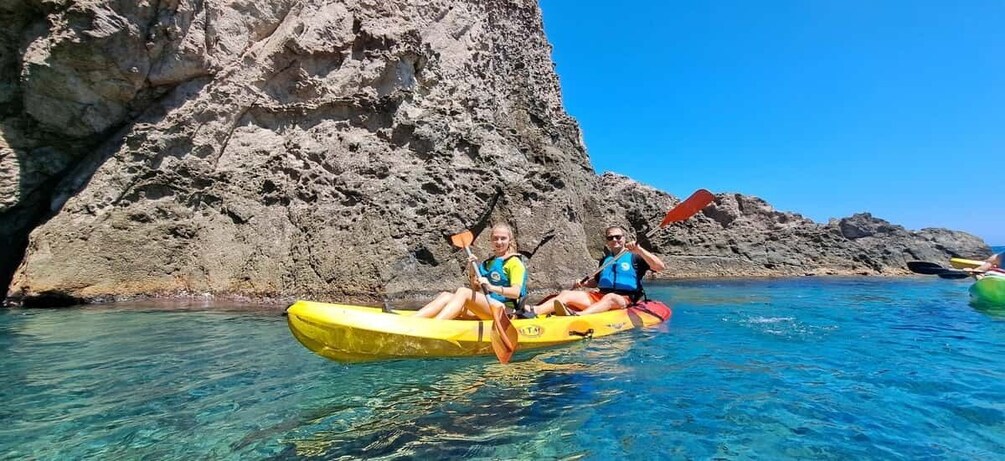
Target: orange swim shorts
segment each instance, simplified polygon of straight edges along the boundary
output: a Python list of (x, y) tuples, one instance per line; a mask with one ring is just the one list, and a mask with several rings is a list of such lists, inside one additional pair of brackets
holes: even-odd
[[(591, 303), (596, 303), (606, 295), (598, 291), (591, 291), (587, 293), (590, 295)], [(623, 299), (624, 297), (627, 306), (632, 304), (631, 297), (622, 295)]]

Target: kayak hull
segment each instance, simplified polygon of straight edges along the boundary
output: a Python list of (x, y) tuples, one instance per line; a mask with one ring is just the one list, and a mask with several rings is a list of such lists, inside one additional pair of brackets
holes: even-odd
[(993, 307), (1005, 307), (1005, 276), (985, 276), (973, 284), (969, 289), (972, 304)]
[[(356, 362), (410, 358), (463, 357), (493, 354), (490, 337), (492, 321), (468, 320), (444, 320), (417, 318), (411, 312), (387, 313), (379, 308), (298, 300), (287, 309), (288, 325), (294, 337), (308, 349), (324, 357), (341, 362)], [(669, 319), (672, 313), (669, 307), (660, 302), (650, 301), (639, 306), (584, 316), (555, 316), (544, 318), (511, 320), (519, 332), (518, 350), (543, 348), (576, 342), (589, 337), (601, 337), (636, 328), (659, 324)]]

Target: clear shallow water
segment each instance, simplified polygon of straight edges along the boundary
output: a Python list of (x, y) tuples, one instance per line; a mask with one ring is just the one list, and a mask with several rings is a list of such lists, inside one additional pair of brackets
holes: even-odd
[(276, 313), (142, 310), (103, 307), (60, 310), (13, 310), (0, 312), (0, 458), (9, 459), (103, 458), (108, 459), (318, 459), (419, 457), (533, 458), (912, 459), (993, 459), (1005, 452), (1005, 313), (986, 313), (967, 306), (967, 282), (919, 277), (904, 279), (797, 279), (754, 281), (683, 282), (649, 288), (652, 296), (672, 301), (675, 314), (669, 325), (534, 354), (517, 354), (517, 362), (504, 367), (487, 358), (386, 362), (346, 366), (314, 356), (294, 340)]

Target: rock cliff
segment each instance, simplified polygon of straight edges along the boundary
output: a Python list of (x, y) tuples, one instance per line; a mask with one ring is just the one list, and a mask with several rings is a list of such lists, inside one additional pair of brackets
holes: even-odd
[[(537, 2), (526, 0), (448, 1), (199, 0), (8, 0), (0, 4), (0, 120), (0, 284), (10, 296), (45, 305), (146, 295), (338, 299), (367, 301), (453, 287), (461, 281), (463, 258), (443, 237), (467, 228), (481, 229), (494, 220), (511, 222), (524, 249), (537, 250), (531, 264), (534, 287), (555, 287), (588, 272), (601, 245), (600, 234), (607, 222), (623, 222), (643, 234), (677, 201), (673, 197), (615, 174), (596, 175), (585, 151), (577, 123), (565, 113)], [(975, 236), (944, 230), (910, 231), (864, 214), (820, 225), (794, 214), (779, 212), (757, 198), (722, 193), (706, 211), (645, 241), (671, 265), (662, 276), (841, 274), (900, 274), (906, 260), (982, 255), (988, 248)]]

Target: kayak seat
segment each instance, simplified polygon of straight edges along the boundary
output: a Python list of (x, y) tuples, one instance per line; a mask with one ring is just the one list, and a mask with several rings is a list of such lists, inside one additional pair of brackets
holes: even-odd
[(515, 307), (511, 310), (507, 308), (507, 314), (512, 318), (522, 318), (526, 319), (531, 318), (536, 318), (536, 314), (533, 312), (526, 309), (527, 296), (523, 296), (516, 300)]

